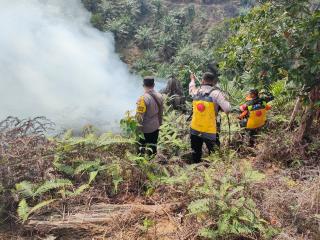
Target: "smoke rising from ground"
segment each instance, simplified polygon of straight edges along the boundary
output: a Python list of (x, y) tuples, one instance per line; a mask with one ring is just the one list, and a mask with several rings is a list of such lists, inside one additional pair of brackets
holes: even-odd
[(124, 115), (125, 111), (134, 108), (135, 99), (141, 91), (136, 78), (129, 73), (125, 64), (120, 61), (119, 56), (115, 53), (113, 37), (109, 34), (102, 33), (90, 26), (90, 15), (83, 7), (80, 0), (0, 0), (0, 118), (2, 119), (10, 115), (24, 118), (42, 115), (56, 122), (58, 126), (77, 128), (89, 123), (96, 125), (105, 129), (113, 125)]

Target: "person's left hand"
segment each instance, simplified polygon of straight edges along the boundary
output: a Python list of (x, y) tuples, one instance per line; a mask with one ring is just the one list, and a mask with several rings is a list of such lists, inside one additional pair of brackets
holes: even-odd
[(191, 82), (195, 82), (196, 79), (194, 73), (191, 73), (190, 76)]

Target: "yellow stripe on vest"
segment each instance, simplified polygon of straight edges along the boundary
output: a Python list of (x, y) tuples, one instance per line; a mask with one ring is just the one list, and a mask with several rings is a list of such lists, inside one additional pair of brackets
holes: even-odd
[(192, 119), (191, 126), (192, 129), (203, 133), (216, 134), (217, 132), (216, 122), (215, 103), (201, 100), (194, 100), (193, 103), (193, 115)]

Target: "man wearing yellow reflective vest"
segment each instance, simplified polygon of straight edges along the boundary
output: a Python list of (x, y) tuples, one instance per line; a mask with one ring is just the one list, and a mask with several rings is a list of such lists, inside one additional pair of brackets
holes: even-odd
[(163, 98), (161, 94), (155, 91), (154, 86), (155, 86), (154, 77), (145, 77), (143, 81), (144, 93), (138, 100), (137, 102), (136, 117), (140, 125), (142, 133), (143, 133), (144, 137), (139, 140), (139, 153), (142, 154), (147, 153), (148, 155), (152, 155), (157, 153), (157, 145), (159, 133), (159, 129), (162, 123), (163, 111)]
[(240, 120), (240, 126), (246, 129), (249, 136), (249, 145), (252, 146), (254, 145), (255, 138), (258, 131), (260, 129), (266, 124), (267, 120), (267, 111), (271, 110), (271, 106), (267, 103), (274, 99), (273, 95), (268, 95), (261, 93), (259, 97), (259, 91), (256, 89), (251, 89), (246, 97), (246, 103), (240, 106), (241, 115), (237, 118)]
[(213, 152), (214, 148), (217, 143), (217, 133), (218, 135), (217, 119), (218, 113), (221, 108), (227, 114), (231, 111), (231, 106), (222, 91), (216, 86), (218, 82), (218, 74), (215, 70), (214, 72), (210, 72), (204, 73), (203, 78), (201, 82), (201, 86), (197, 89), (195, 81), (196, 80), (195, 76), (191, 73), (191, 81), (189, 85), (189, 92), (193, 99), (193, 112), (191, 124), (191, 147), (193, 151), (192, 156), (193, 163), (199, 163), (201, 160), (203, 143), (205, 143), (208, 149), (209, 154)]

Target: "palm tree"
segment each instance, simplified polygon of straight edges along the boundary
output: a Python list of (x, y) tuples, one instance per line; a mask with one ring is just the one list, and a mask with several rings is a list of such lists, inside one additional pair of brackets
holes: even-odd
[(140, 28), (138, 29), (136, 34), (135, 37), (137, 40), (139, 45), (143, 48), (150, 48), (152, 44), (152, 36), (151, 38), (152, 32), (152, 28), (145, 26), (140, 26)]

